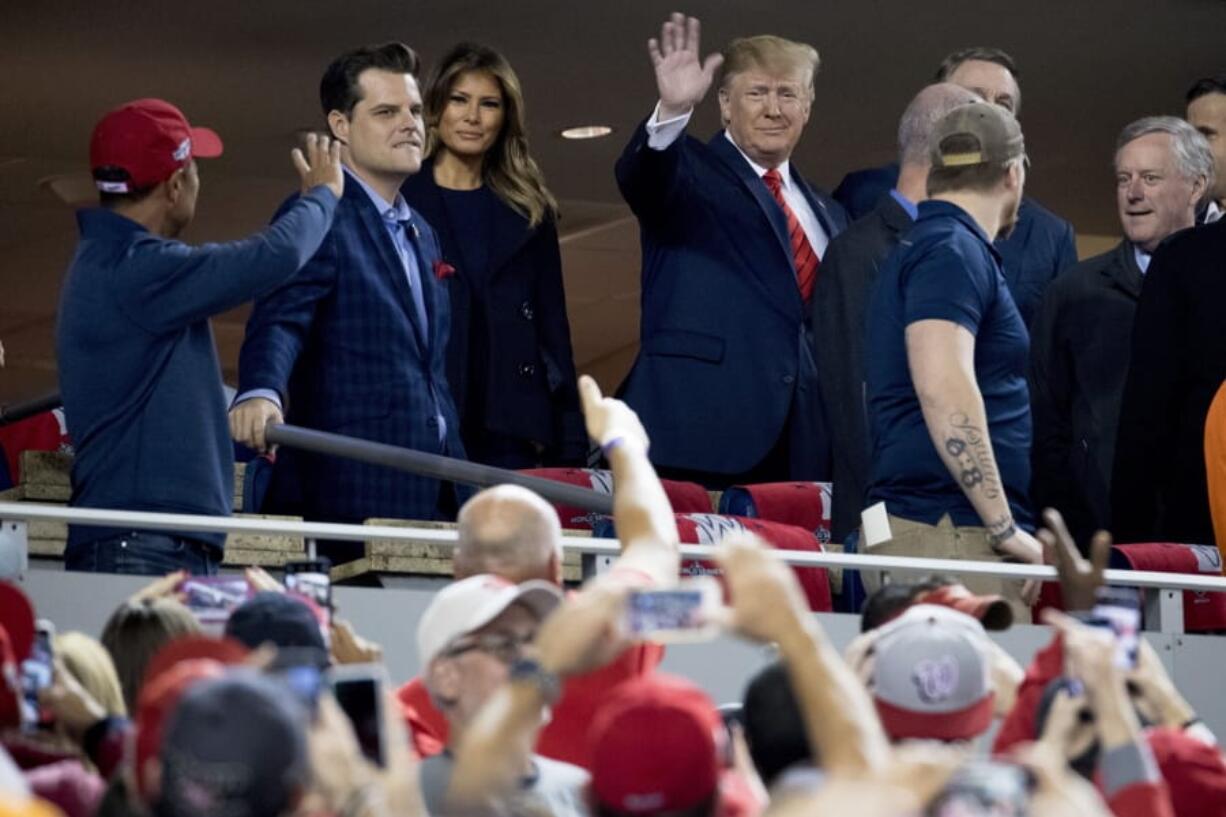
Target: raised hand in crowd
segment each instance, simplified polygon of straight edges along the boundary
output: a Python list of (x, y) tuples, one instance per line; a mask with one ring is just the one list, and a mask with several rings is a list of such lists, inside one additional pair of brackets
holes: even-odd
[(359, 635), (348, 621), (333, 617), (331, 629), (330, 649), (333, 661), (337, 664), (381, 663), (383, 659), (383, 650), (382, 646)]
[(805, 719), (810, 743), (830, 776), (869, 774), (884, 767), (890, 754), (887, 740), (867, 691), (847, 666), (809, 611), (794, 573), (752, 534), (735, 534), (724, 539), (716, 557), (726, 578), (731, 606), (730, 626), (744, 637), (777, 644)]
[(340, 155), (341, 143), (323, 134), (309, 133), (305, 138), (303, 148), (294, 148), (291, 152), (291, 158), (301, 180), (301, 190), (304, 195), (317, 186), (323, 185), (329, 188), (338, 199), (343, 195), (344, 179)]
[(705, 96), (723, 59), (722, 55), (715, 53), (702, 60), (700, 53), (700, 21), (675, 12), (662, 26), (659, 40), (653, 38), (648, 41), (648, 50), (654, 67), (660, 100), (659, 119), (665, 120), (686, 114), (699, 104)]
[(622, 582), (627, 577), (640, 584), (644, 579), (660, 589), (676, 583), (680, 565), (678, 546), (680, 539), (671, 505), (647, 454), (649, 439), (636, 413), (621, 400), (603, 396), (594, 379), (585, 375), (579, 378), (578, 387), (582, 409), (589, 436), (600, 445), (613, 474), (615, 483), (613, 516), (622, 549), (614, 568), (601, 576), (600, 581)]
[(188, 574), (187, 570), (180, 570), (165, 575), (154, 580), (134, 593), (129, 598), (129, 603), (136, 604), (154, 601), (161, 598), (170, 598), (180, 602), (185, 601), (185, 595), (178, 590), (179, 585), (187, 578)]
[(263, 397), (253, 397), (244, 400), (232, 407), (229, 413), (229, 425), (232, 438), (238, 442), (260, 452), (267, 452), (269, 448), (266, 438), (266, 426), (284, 423), (283, 410), (273, 401)]
[(302, 813), (325, 813), (356, 817), (418, 817), (426, 814), (420, 795), (416, 765), (409, 748), (410, 743), (393, 696), (385, 695), (382, 708), (385, 743), (385, 766), (380, 770), (363, 756), (350, 721), (330, 694), (322, 694), (318, 703), (318, 712), (308, 738), (314, 785), (303, 804)]
[(1066, 526), (1062, 516), (1057, 510), (1049, 508), (1042, 513), (1044, 525), (1037, 533), (1038, 540), (1042, 543), (1046, 562), (1056, 567), (1060, 583), (1064, 609), (1071, 611), (1091, 610), (1096, 602), (1098, 589), (1103, 585), (1103, 574), (1108, 562), (1112, 545), (1112, 537), (1107, 531), (1098, 531), (1090, 541), (1090, 560), (1082, 556)]

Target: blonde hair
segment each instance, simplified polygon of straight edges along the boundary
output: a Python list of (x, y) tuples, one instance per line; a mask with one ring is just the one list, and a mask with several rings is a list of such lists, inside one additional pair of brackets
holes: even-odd
[(424, 97), (424, 115), (427, 127), (426, 157), (434, 155), (442, 143), (438, 136), (438, 125), (453, 87), (462, 75), (473, 72), (482, 72), (490, 74), (500, 87), (504, 109), (502, 130), (483, 159), (482, 171), (483, 181), (509, 206), (525, 217), (534, 228), (547, 218), (556, 218), (558, 213), (557, 201), (545, 185), (543, 174), (529, 152), (526, 132), (524, 99), (518, 78), (508, 61), (497, 51), (486, 46), (465, 42), (457, 45), (437, 64), (427, 84)]
[(813, 46), (772, 35), (758, 35), (750, 37), (732, 39), (723, 51), (724, 61), (721, 69), (719, 87), (724, 90), (735, 75), (756, 68), (777, 74), (803, 71), (807, 73), (807, 87), (811, 99), (814, 93), (814, 80), (820, 65), (820, 55)]
[(71, 631), (56, 635), (54, 639), (54, 651), (67, 670), (94, 699), (100, 704), (109, 716), (125, 716), (127, 712), (118, 675), (110, 655), (98, 641), (80, 632)]

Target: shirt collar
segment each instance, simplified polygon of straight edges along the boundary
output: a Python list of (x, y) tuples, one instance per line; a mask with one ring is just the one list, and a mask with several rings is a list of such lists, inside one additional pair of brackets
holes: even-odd
[(1220, 205), (1215, 201), (1210, 201), (1206, 211), (1204, 222), (1206, 224), (1214, 223), (1221, 219), (1226, 213)]
[[(725, 128), (724, 135), (750, 165), (760, 179), (769, 170), (750, 158), (733, 139)], [(782, 181), (782, 187), (785, 189), (791, 189), (790, 168), (790, 160), (786, 160), (775, 168), (780, 174)]]
[(895, 188), (889, 191), (891, 196), (906, 212), (913, 222), (918, 218), (918, 207), (916, 203), (912, 201)]
[(1152, 254), (1144, 251), (1140, 246), (1133, 244), (1134, 259), (1142, 275), (1146, 274), (1150, 263), (1152, 259)]
[(365, 193), (384, 219), (405, 223), (411, 220), (412, 212), (402, 194), (397, 192), (394, 202), (390, 203), (385, 199), (349, 168), (345, 166), (344, 170), (348, 179), (356, 182)]
[(77, 220), (80, 233), (84, 236), (108, 233), (119, 235), (130, 233), (149, 232), (145, 226), (125, 216), (103, 207), (93, 207), (77, 210)]
[(939, 217), (951, 217), (963, 224), (987, 247), (999, 264), (1001, 260), (1000, 254), (984, 230), (969, 213), (959, 206), (948, 201), (931, 199), (920, 203), (917, 207), (918, 214), (917, 222)]

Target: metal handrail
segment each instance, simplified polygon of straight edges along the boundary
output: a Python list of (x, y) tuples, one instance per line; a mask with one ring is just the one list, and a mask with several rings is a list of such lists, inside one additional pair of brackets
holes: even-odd
[(41, 413), (61, 407), (62, 403), (60, 392), (53, 392), (35, 398), (11, 404), (0, 405), (0, 426), (8, 425)]
[[(75, 508), (48, 504), (0, 502), (0, 519), (54, 521), (108, 527), (199, 532), (211, 532), (301, 536), (305, 538), (359, 541), (377, 539), (454, 545), (458, 533), (451, 529), (359, 525)], [(1055, 568), (1048, 566), (914, 557), (776, 550), (778, 558), (795, 567), (835, 567), (854, 570), (883, 570), (935, 574), (955, 574), (1052, 581), (1057, 579)], [(1144, 571), (1107, 570), (1103, 577), (1108, 584), (1143, 588), (1226, 593), (1226, 577)], [(598, 555), (616, 555), (621, 547), (616, 540), (563, 536), (561, 545), (565, 551)], [(717, 549), (711, 546), (681, 545), (681, 556), (691, 559), (711, 559)]]
[(505, 484), (514, 484), (530, 489), (553, 503), (572, 506), (599, 513), (611, 514), (613, 505), (612, 496), (578, 486), (446, 456), (285, 424), (268, 425), (266, 436), (271, 443), (383, 466), (437, 479), (484, 487)]

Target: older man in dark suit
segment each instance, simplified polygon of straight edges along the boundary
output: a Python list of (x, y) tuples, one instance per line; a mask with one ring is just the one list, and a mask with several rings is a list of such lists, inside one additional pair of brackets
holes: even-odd
[[(640, 221), (643, 250), (641, 350), (621, 394), (639, 414), (653, 439), (652, 459), (665, 473), (695, 479), (715, 488), (739, 482), (829, 478), (829, 439), (815, 395), (817, 373), (805, 327), (808, 303), (828, 242), (846, 226), (846, 215), (834, 201), (814, 191), (788, 162), (810, 116), (818, 54), (811, 46), (768, 35), (732, 41), (724, 55), (699, 59), (699, 21), (674, 14), (650, 46), (660, 100), (654, 114), (636, 130), (615, 169), (620, 190)], [(724, 64), (718, 94), (724, 129), (706, 144), (683, 133), (693, 110), (704, 98), (720, 65)]]
[(914, 222), (917, 204), (927, 198), (926, 184), (929, 167), (928, 138), (934, 124), (956, 106), (979, 100), (976, 94), (952, 83), (938, 83), (921, 90), (908, 106), (899, 123), (900, 172), (897, 186), (881, 196), (875, 208), (832, 241), (811, 301), (812, 331), (820, 379), (819, 395), (832, 437), (832, 539), (839, 543), (859, 527), (870, 461), (864, 389), (865, 372), (864, 347), (866, 305), (879, 268)]
[[(257, 448), (265, 448), (264, 428), (269, 421), (280, 421), (283, 405), (290, 423), (434, 453), (463, 456), (456, 410), (444, 372), (449, 313), (447, 296), (436, 277), (440, 274), (438, 241), (430, 227), (408, 207), (399, 191), (406, 178), (420, 167), (423, 135), (416, 55), (400, 42), (348, 52), (333, 62), (321, 81), (321, 102), (333, 136), (341, 142), (348, 183), (332, 228), (319, 251), (295, 279), (255, 304), (240, 357), (240, 395), (230, 417), (234, 437)], [(284, 450), (279, 452), (265, 507), (332, 521), (359, 522), (374, 515), (429, 519), (451, 516), (455, 508), (454, 491), (435, 480), (341, 458)]]
[(1134, 317), (1150, 255), (1170, 234), (1193, 225), (1197, 203), (1206, 192), (1206, 174), (1212, 174), (1212, 156), (1203, 137), (1184, 121), (1171, 117), (1148, 117), (1129, 124), (1119, 136), (1115, 158), (1117, 208), (1125, 239), (1113, 250), (1080, 263), (1057, 279), (1048, 291), (1033, 327), (1030, 378), (1034, 439), (1032, 451), (1032, 496), (1037, 507), (1054, 507), (1061, 511), (1076, 542), (1087, 543), (1097, 529), (1110, 527), (1110, 483)]
[[(1077, 262), (1074, 232), (1070, 224), (1049, 211), (1030, 198), (1025, 198), (1019, 211), (1017, 224), (1010, 235), (998, 238), (994, 243), (1002, 258), (1004, 276), (1021, 315), (1028, 326), (1032, 323), (1046, 287), (1061, 272)], [(934, 78), (938, 82), (953, 82), (1018, 115), (1021, 107), (1020, 73), (1012, 57), (999, 49), (987, 47), (972, 47), (949, 54), (941, 63)], [(858, 218), (874, 206), (879, 197), (893, 185), (898, 175), (897, 164), (849, 173), (834, 192), (834, 197), (846, 207), (853, 218)]]

